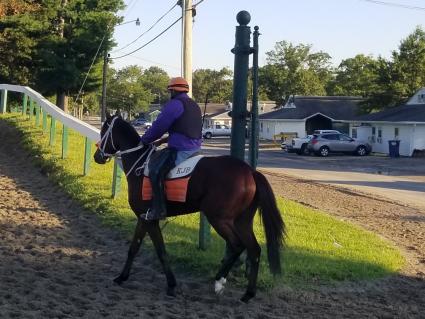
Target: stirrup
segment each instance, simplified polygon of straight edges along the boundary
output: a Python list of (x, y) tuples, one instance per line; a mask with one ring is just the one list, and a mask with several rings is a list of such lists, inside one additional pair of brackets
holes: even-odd
[(141, 214), (139, 217), (140, 219), (148, 221), (161, 220), (166, 218), (168, 216), (165, 214), (161, 214), (157, 216), (156, 216), (152, 213), (152, 209), (150, 208), (149, 208), (146, 213)]

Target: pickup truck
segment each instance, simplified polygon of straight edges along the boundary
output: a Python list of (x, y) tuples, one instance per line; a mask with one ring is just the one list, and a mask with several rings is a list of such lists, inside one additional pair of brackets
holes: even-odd
[[(313, 137), (313, 135), (307, 135), (306, 137), (302, 138), (293, 138), (291, 143), (288, 145), (286, 145), (287, 152), (290, 153), (295, 153), (299, 155), (308, 155), (310, 152), (308, 148), (308, 145), (310, 141)], [(336, 130), (315, 130), (314, 133), (315, 134), (332, 133), (336, 133), (340, 134), (340, 132)]]
[(202, 136), (207, 139), (209, 139), (215, 136), (231, 136), (231, 129), (229, 126), (220, 124), (215, 124), (213, 127), (202, 129)]
[(293, 138), (291, 142), (286, 145), (286, 149), (288, 153), (295, 153), (299, 155), (308, 155), (309, 153), (308, 147), (307, 147), (309, 142), (313, 136), (309, 135), (303, 138)]

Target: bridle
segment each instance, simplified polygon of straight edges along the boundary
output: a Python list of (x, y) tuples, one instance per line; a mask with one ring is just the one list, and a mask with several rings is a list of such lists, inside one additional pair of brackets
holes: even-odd
[[(121, 160), (122, 155), (134, 152), (140, 150), (145, 146), (141, 141), (138, 146), (122, 151), (118, 150), (115, 145), (113, 139), (113, 129), (115, 122), (119, 117), (114, 117), (110, 123), (106, 122), (108, 126), (107, 130), (99, 142), (96, 144), (99, 150), (101, 157), (107, 161), (111, 159), (111, 157), (115, 157), (117, 160)], [(156, 147), (154, 145), (150, 144), (146, 151), (141, 154), (141, 155), (135, 162), (130, 169), (126, 174), (127, 178), (134, 169), (135, 169), (136, 165), (140, 162), (142, 158), (146, 155), (146, 159), (142, 165), (135, 170), (137, 176), (140, 176), (141, 172), (151, 155), (155, 151)], [(105, 151), (108, 139), (110, 140), (114, 153), (106, 153)]]

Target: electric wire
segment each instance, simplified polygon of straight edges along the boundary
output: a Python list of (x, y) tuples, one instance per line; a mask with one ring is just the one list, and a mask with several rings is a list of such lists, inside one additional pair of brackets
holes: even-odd
[[(422, 11), (425, 11), (425, 7), (421, 7), (408, 5), (390, 2), (381, 1), (375, 0), (360, 0), (362, 1), (380, 5), (395, 7), (397, 7), (407, 9)], [(204, 0), (200, 0), (202, 1)]]
[[(98, 47), (94, 57), (93, 58), (90, 66), (88, 71), (87, 72), (82, 84), (76, 97), (74, 101), (75, 104), (78, 100), (81, 94), (88, 77), (101, 48), (104, 41), (108, 33), (111, 26), (111, 22), (112, 22), (115, 16), (113, 15), (108, 22), (107, 27), (107, 28)], [(131, 0), (131, 1), (128, 7), (127, 6), (128, 10), (132, 4), (133, 5), (135, 4), (137, 0)], [(125, 18), (125, 15), (128, 13), (125, 13), (124, 16)]]
[(172, 27), (183, 18), (181, 17), (180, 17), (176, 20), (170, 25), (160, 33), (152, 39), (143, 45), (136, 49), (126, 54), (116, 57), (111, 57), (110, 59), (116, 60), (130, 55), (140, 50), (148, 45), (158, 38), (162, 35)]
[(141, 34), (135, 39), (134, 40), (123, 47), (113, 51), (110, 53), (115, 53), (123, 50), (128, 47), (132, 44), (134, 43), (138, 40), (144, 35), (152, 29), (167, 15), (177, 6), (177, 3), (174, 5), (165, 13), (158, 19), (154, 22), (154, 24)]

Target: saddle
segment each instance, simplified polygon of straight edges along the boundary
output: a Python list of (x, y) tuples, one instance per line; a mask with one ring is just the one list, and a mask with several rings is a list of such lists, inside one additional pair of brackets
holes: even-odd
[[(188, 183), (193, 171), (200, 159), (204, 157), (203, 155), (196, 155), (189, 158), (170, 170), (166, 177), (165, 182), (165, 190), (167, 201), (185, 202), (186, 200), (187, 191)], [(142, 200), (147, 201), (152, 200), (152, 189), (151, 182), (149, 176), (149, 163), (146, 163), (144, 170), (144, 175), (141, 192), (142, 192)]]

